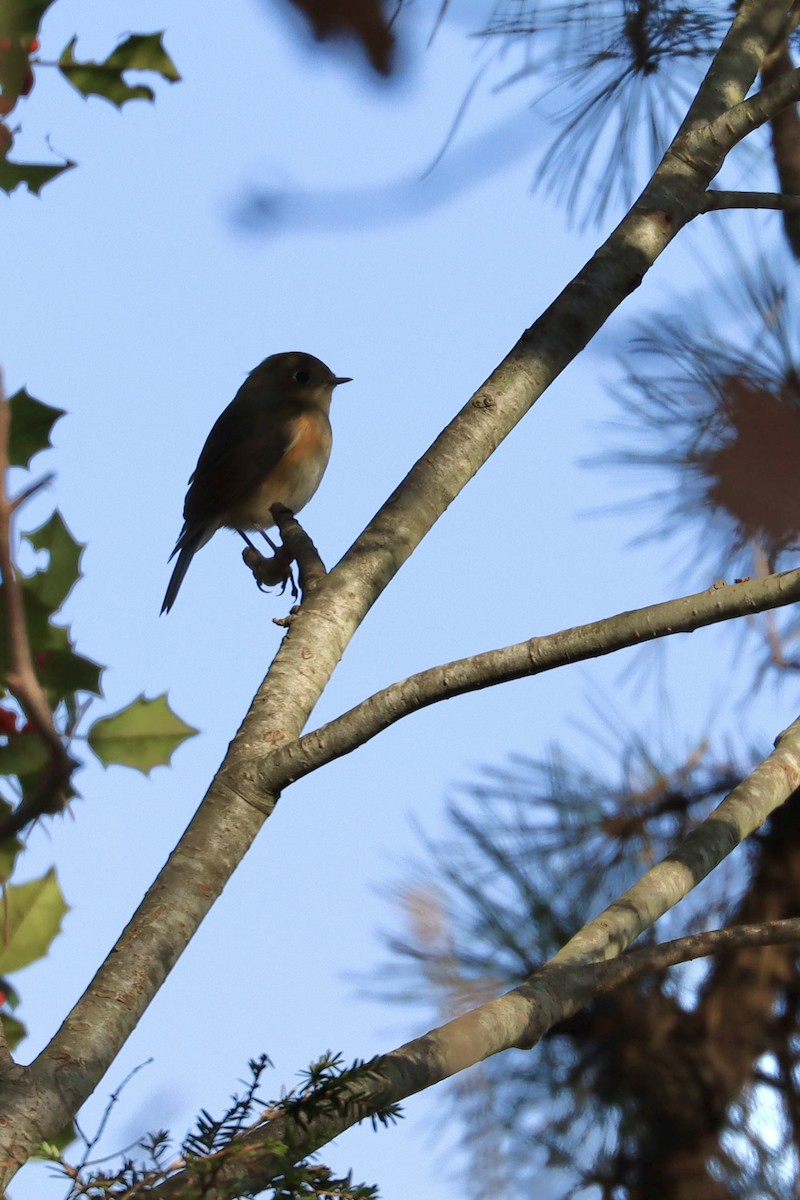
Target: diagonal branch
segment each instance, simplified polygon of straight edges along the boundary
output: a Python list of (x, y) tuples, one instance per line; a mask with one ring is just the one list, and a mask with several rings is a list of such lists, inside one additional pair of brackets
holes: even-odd
[[(323, 1110), (303, 1120), (288, 1113), (246, 1135), (232, 1151), (230, 1166), (214, 1171), (215, 1200), (231, 1200), (246, 1190), (260, 1191), (292, 1161), (300, 1160), (370, 1114), (454, 1075), (495, 1054), (511, 1048), (531, 1049), (554, 1025), (576, 1013), (596, 995), (645, 973), (723, 949), (797, 939), (800, 929), (800, 919), (695, 935), (672, 943), (624, 953), (631, 942), (681, 899), (800, 787), (800, 717), (776, 739), (775, 749), (671, 854), (649, 871), (600, 915), (581, 929), (552, 960), (517, 987), (373, 1061), (369, 1077), (338, 1094), (335, 1110)], [(197, 1183), (187, 1171), (169, 1180), (156, 1190), (163, 1200), (189, 1200)]]
[(353, 635), (378, 597), (432, 526), (507, 435), (629, 295), (680, 230), (702, 210), (706, 189), (722, 165), (729, 146), (701, 130), (747, 94), (765, 55), (779, 34), (788, 6), (786, 0), (741, 0), (729, 31), (699, 91), (683, 129), (631, 211), (554, 302), (531, 327), (418, 462), (341, 561), (305, 600), (194, 819), (107, 959), (58, 1032), (16, 1086), (0, 1088), (4, 1124), (0, 1128), (0, 1184), (5, 1183), (36, 1142), (55, 1135), (95, 1087), (179, 957), (274, 807), (275, 797), (264, 797), (252, 760), (267, 746), (276, 749), (299, 735)]
[(571, 939), (552, 960), (560, 963), (595, 961), (615, 957), (661, 916), (681, 900), (748, 836), (761, 826), (772, 812), (786, 802), (800, 787), (800, 721), (799, 717), (775, 740), (775, 749), (746, 779), (742, 781), (700, 825), (688, 834), (679, 848), (649, 871), (621, 897)]
[(636, 645), (794, 603), (800, 600), (800, 568), (780, 574), (730, 585), (717, 585), (701, 593), (663, 602), (498, 649), (488, 651), (427, 669), (386, 687), (329, 722), (266, 755), (259, 777), (264, 794), (278, 794), (287, 783), (293, 782), (341, 756), (346, 755), (403, 718), (433, 704), (491, 686), (538, 675), (562, 666), (596, 658)]
[(696, 135), (704, 134), (729, 150), (745, 137), (771, 120), (782, 111), (800, 99), (800, 69), (795, 68), (751, 96), (722, 113), (711, 122), (705, 131), (695, 130)]
[[(260, 1192), (286, 1171), (287, 1166), (322, 1144), (321, 1125), (333, 1114), (313, 1094), (308, 1101), (295, 1107), (295, 1115), (289, 1116), (285, 1109), (241, 1134), (227, 1146), (186, 1166), (186, 1159), (163, 1172), (149, 1172), (141, 1182), (133, 1185), (125, 1193), (126, 1200), (147, 1196), (160, 1200), (197, 1200), (199, 1180), (209, 1180), (207, 1194), (215, 1200), (232, 1200), (242, 1194), (240, 1188)], [(516, 991), (521, 992), (546, 973), (562, 993), (559, 1011), (549, 1028), (573, 1015), (579, 1008), (603, 994), (655, 972), (712, 955), (724, 956), (745, 948), (787, 944), (800, 940), (800, 917), (739, 925), (684, 937), (627, 951), (620, 958), (601, 962), (563, 966), (548, 964)], [(344, 1083), (335, 1093), (339, 1119), (331, 1138), (369, 1116), (368, 1108), (375, 1108), (379, 1097), (374, 1078), (391, 1055), (403, 1054), (404, 1046), (375, 1060), (359, 1070), (360, 1077), (369, 1081), (369, 1085)], [(69, 1169), (70, 1178), (80, 1183), (80, 1166)], [(380, 1096), (384, 1107), (399, 1101), (387, 1099), (385, 1090)], [(300, 1139), (310, 1139), (310, 1148), (302, 1152)]]

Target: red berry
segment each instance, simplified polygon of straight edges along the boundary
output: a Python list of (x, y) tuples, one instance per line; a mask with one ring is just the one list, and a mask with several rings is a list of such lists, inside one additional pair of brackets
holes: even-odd
[(17, 714), (10, 710), (0, 707), (0, 734), (5, 735), (13, 734), (17, 732)]
[(0, 156), (5, 156), (10, 149), (13, 143), (13, 136), (7, 125), (0, 123)]
[(0, 116), (7, 116), (13, 109), (17, 100), (7, 95), (0, 94)]
[(37, 732), (36, 726), (32, 723), (30, 721), (26, 721), (21, 728), (20, 731), (21, 734), (31, 734)]
[(20, 94), (23, 96), (27, 96), (32, 90), (34, 83), (34, 75), (32, 70), (28, 68), (25, 74), (20, 90)]
[(37, 651), (34, 657), (34, 660), (37, 667), (43, 668), (47, 665), (48, 657), (47, 652), (43, 651)]
[(40, 48), (40, 43), (38, 38), (34, 38), (28, 45), (28, 52), (33, 53), (37, 52)]

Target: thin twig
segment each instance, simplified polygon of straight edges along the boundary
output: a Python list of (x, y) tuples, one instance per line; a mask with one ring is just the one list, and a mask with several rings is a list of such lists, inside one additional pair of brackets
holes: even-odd
[[(81, 1173), (90, 1165), (94, 1165), (91, 1161), (91, 1153), (102, 1137), (113, 1109), (118, 1102), (123, 1091), (136, 1075), (146, 1066), (150, 1065), (154, 1060), (149, 1058), (134, 1067), (111, 1094), (108, 1099), (95, 1133), (92, 1138), (82, 1135), (84, 1142), (84, 1151), (78, 1163), (67, 1172), (77, 1180)], [(64, 1199), (68, 1200), (76, 1193), (73, 1186)]]
[(595, 995), (610, 991), (647, 973), (660, 971), (672, 966), (716, 954), (726, 954), (747, 947), (784, 944), (800, 940), (800, 917), (742, 925), (686, 936), (653, 946), (639, 947), (626, 952), (618, 958), (575, 968), (560, 968), (554, 964), (546, 969), (556, 971), (561, 969), (594, 972), (598, 983)]
[(55, 477), (55, 472), (50, 472), (27, 487), (11, 501), (11, 511), (14, 512), (26, 502), (41, 490), (50, 485)]
[(716, 623), (780, 607), (800, 600), (800, 568), (774, 576), (714, 587), (703, 592), (649, 606), (555, 633), (432, 667), (386, 687), (329, 722), (268, 754), (259, 777), (265, 792), (279, 791), (283, 786), (356, 749), (399, 720), (430, 705), (474, 691), (550, 671), (564, 665), (599, 657), (636, 645), (680, 633), (689, 633)]
[(717, 211), (739, 209), (764, 209), (791, 212), (800, 211), (800, 196), (786, 193), (751, 191), (736, 191), (717, 189), (709, 189), (706, 193), (706, 201), (702, 211), (705, 213)]

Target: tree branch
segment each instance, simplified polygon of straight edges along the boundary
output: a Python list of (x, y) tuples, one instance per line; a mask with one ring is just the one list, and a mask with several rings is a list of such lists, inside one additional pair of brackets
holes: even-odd
[(570, 940), (552, 960), (560, 963), (596, 961), (616, 956), (647, 928), (684, 897), (739, 844), (765, 822), (770, 813), (788, 800), (800, 786), (800, 721), (800, 717), (777, 737), (774, 751), (686, 838), (678, 849), (644, 874), (636, 884)]
[[(414, 467), (331, 574), (319, 583), (303, 604), (194, 819), (98, 974), (18, 1087), (0, 1088), (4, 1124), (0, 1128), (0, 1184), (5, 1183), (39, 1140), (54, 1136), (91, 1092), (138, 1021), (274, 807), (275, 797), (264, 797), (253, 763), (267, 745), (275, 749), (299, 735), (356, 629), (389, 582), (455, 497), (550, 385), (633, 291), (678, 232), (703, 208), (705, 191), (723, 163), (727, 144), (698, 127), (689, 146), (685, 134), (676, 138), (636, 205), (552, 305), (535, 322)], [(765, 54), (779, 33), (788, 6), (775, 0), (741, 0), (729, 32), (700, 89), (687, 120), (706, 124), (749, 90)]]
[(753, 95), (723, 112), (709, 124), (705, 131), (695, 130), (697, 136), (703, 132), (727, 151), (731, 149), (748, 135), (768, 122), (783, 110), (800, 99), (800, 69), (795, 68)]
[[(368, 1081), (359, 1081), (338, 1094), (335, 1110), (323, 1110), (304, 1120), (287, 1113), (246, 1135), (231, 1153), (231, 1164), (215, 1170), (213, 1200), (231, 1200), (245, 1190), (261, 1191), (291, 1161), (302, 1159), (374, 1111), (401, 1100), (509, 1048), (531, 1049), (554, 1025), (570, 1017), (602, 991), (624, 984), (644, 973), (724, 949), (797, 939), (800, 919), (695, 935), (667, 944), (624, 953), (631, 942), (681, 899), (800, 787), (800, 717), (776, 739), (775, 748), (676, 849), (591, 922), (582, 928), (551, 960), (519, 986), (375, 1060)], [(189, 1170), (165, 1182), (156, 1192), (164, 1200), (190, 1200), (195, 1183)], [(276, 1143), (289, 1149), (276, 1155), (272, 1148)]]
[(300, 587), (304, 598), (328, 573), (312, 540), (290, 509), (283, 505), (275, 504), (271, 510), (281, 534), (282, 541), (293, 561), (297, 563), (300, 580)]
[(780, 607), (800, 600), (800, 568), (780, 574), (730, 585), (716, 585), (703, 592), (649, 606), (548, 635), (470, 656), (428, 669), (386, 687), (315, 730), (273, 751), (264, 753), (259, 777), (264, 794), (278, 794), (285, 786), (337, 758), (346, 755), (403, 718), (426, 707), (451, 698), (518, 679), (532, 677), (568, 664), (584, 661), (675, 634), (691, 632), (727, 620)]
[(49, 752), (49, 759), (32, 791), (13, 812), (0, 822), (0, 839), (12, 836), (43, 813), (61, 811), (68, 797), (68, 782), (77, 764), (68, 754), (56, 729), (46, 694), (36, 675), (27, 632), (23, 592), (14, 563), (11, 545), (11, 517), (22, 502), (46, 484), (50, 477), (38, 481), (13, 501), (6, 491), (9, 464), (10, 406), (5, 397), (4, 384), (0, 373), (0, 571), (5, 601), (5, 633), (9, 665), (4, 683)]
[(794, 212), (800, 211), (800, 195), (783, 193), (736, 191), (717, 189), (711, 189), (707, 192), (703, 213), (732, 209), (761, 209)]
[[(259, 586), (272, 587), (282, 584), (282, 593), (290, 582), (293, 598), (297, 599), (299, 593), (295, 584), (291, 568), (293, 562), (297, 562), (301, 591), (303, 596), (327, 574), (325, 567), (311, 539), (289, 508), (281, 504), (275, 504), (270, 509), (281, 534), (282, 545), (276, 548), (273, 556), (264, 556), (249, 543), (242, 553), (243, 560), (253, 574)], [(292, 617), (274, 619), (275, 624), (288, 626)]]

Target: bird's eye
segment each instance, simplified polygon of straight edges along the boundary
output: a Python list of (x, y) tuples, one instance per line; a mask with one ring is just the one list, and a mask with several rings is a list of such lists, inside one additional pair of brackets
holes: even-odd
[(309, 371), (305, 369), (301, 369), (294, 372), (293, 379), (300, 384), (305, 384), (309, 382), (311, 376)]

